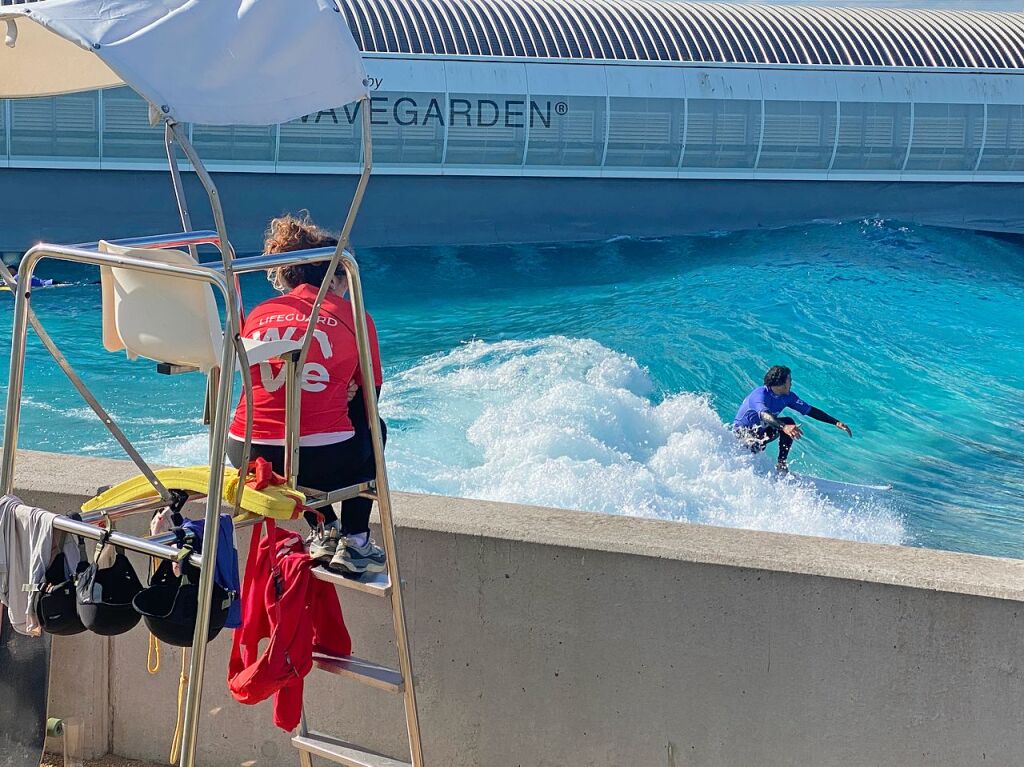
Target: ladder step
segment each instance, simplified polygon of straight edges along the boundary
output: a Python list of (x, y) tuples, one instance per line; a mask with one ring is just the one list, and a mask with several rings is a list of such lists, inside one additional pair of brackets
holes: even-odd
[(402, 692), (404, 688), (404, 682), (400, 671), (352, 656), (340, 657), (314, 653), (313, 658), (315, 665), (322, 670), (342, 676), (347, 676), (376, 688), (391, 692)]
[(336, 586), (355, 590), (375, 596), (386, 597), (390, 595), (393, 589), (387, 573), (365, 573), (357, 579), (351, 579), (321, 566), (313, 568), (312, 573), (317, 579), (328, 582)]
[(323, 758), (347, 767), (411, 767), (409, 763), (404, 762), (363, 750), (351, 744), (324, 734), (315, 732), (311, 732), (304, 736), (296, 736), (291, 739), (294, 747), (309, 754)]
[(301, 486), (297, 487), (306, 497), (306, 506), (316, 509), (366, 494), (376, 498), (376, 488), (375, 483), (371, 481), (336, 489), (328, 492), (320, 491)]

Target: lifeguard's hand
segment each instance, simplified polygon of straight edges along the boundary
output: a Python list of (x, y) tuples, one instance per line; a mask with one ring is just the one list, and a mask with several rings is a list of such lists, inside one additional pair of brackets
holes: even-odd
[(357, 382), (353, 379), (349, 384), (347, 392), (347, 399), (350, 403), (354, 399), (357, 393), (359, 388)]
[(783, 426), (782, 431), (793, 440), (802, 438), (802, 431), (800, 426), (796, 424), (787, 424)]
[(838, 429), (842, 430), (847, 433), (848, 436), (852, 437), (852, 431), (849, 426), (844, 423), (845, 422), (838, 421), (835, 425)]

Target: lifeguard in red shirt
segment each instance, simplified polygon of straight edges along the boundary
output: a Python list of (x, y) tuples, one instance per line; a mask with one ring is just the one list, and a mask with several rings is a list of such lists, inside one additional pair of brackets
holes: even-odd
[[(375, 465), (361, 388), (365, 380), (359, 366), (350, 302), (345, 298), (348, 282), (343, 272), (334, 277), (319, 313), (317, 326), (304, 369), (300, 373), (301, 387), (299, 485), (327, 491), (375, 479)], [(340, 516), (330, 507), (324, 508), (325, 524), (320, 529), (313, 514), (306, 517), (313, 529), (309, 538), (310, 556), (343, 573), (384, 572), (386, 555), (368, 536), (372, 500), (357, 497), (342, 502)], [(307, 329), (310, 312), (328, 267), (326, 262), (282, 267), (271, 271), (268, 278), (283, 293), (254, 307), (245, 320), (243, 337), (262, 339), (301, 339)], [(261, 457), (272, 463), (275, 471), (283, 474), (285, 434), (285, 387), (283, 362), (277, 360), (252, 365), (253, 405), (252, 458)], [(271, 220), (263, 251), (270, 254), (337, 245), (337, 240), (307, 219), (288, 216)], [(229, 431), (228, 456), (235, 466), (241, 462), (246, 422), (246, 405), (244, 395), (238, 405)], [(376, 332), (372, 317), (366, 315), (373, 364), (372, 381), (379, 395), (382, 376)]]

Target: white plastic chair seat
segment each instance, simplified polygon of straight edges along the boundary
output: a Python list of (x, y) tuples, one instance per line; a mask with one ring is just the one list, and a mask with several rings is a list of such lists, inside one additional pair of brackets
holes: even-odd
[[(101, 277), (104, 347), (109, 351), (125, 350), (130, 359), (142, 357), (179, 366), (196, 368), (207, 373), (220, 365), (224, 339), (224, 330), (211, 284), (170, 274), (158, 274), (116, 267), (101, 267)], [(101, 240), (98, 245), (101, 252), (160, 263), (190, 266), (197, 264), (190, 254), (182, 251), (123, 247)], [(302, 338), (295, 340), (268, 340), (242, 339), (250, 366), (302, 348)]]

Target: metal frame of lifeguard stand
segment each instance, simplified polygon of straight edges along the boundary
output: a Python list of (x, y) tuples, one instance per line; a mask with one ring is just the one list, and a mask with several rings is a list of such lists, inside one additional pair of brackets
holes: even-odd
[[(221, 512), (228, 422), (236, 359), (240, 364), (248, 418), (243, 454), (246, 466), (251, 448), (252, 386), (246, 351), (241, 342), (242, 313), (239, 274), (304, 263), (331, 262), (312, 308), (301, 348), (283, 356), (285, 367), (286, 426), (285, 471), (290, 487), (298, 488), (301, 391), (299, 376), (311, 346), (320, 308), (340, 264), (348, 279), (363, 392), (376, 469), (376, 480), (327, 493), (307, 491), (307, 504), (314, 509), (360, 495), (377, 501), (387, 562), (387, 583), (366, 583), (315, 570), (318, 578), (390, 599), (399, 663), (397, 671), (354, 658), (316, 657), (318, 667), (403, 695), (412, 767), (424, 764), (390, 497), (359, 268), (349, 246), (351, 232), (372, 170), (372, 145), (368, 97), (361, 98), (363, 166), (336, 248), (321, 248), (237, 259), (230, 242), (218, 189), (179, 123), (163, 116), (166, 151), (183, 233), (114, 240), (113, 244), (137, 248), (187, 248), (197, 261), (196, 265), (176, 265), (99, 252), (99, 243), (65, 246), (42, 243), (31, 248), (22, 259), (17, 285), (5, 266), (0, 275), (16, 296), (13, 326), (0, 489), (4, 495), (13, 491), (28, 325), (32, 326), (55, 361), (160, 496), (94, 511), (80, 521), (57, 516), (54, 528), (98, 541), (105, 533), (92, 523), (164, 507), (173, 497), (70, 365), (31, 309), (31, 280), (38, 262), (49, 259), (144, 272), (207, 283), (222, 294), (225, 307), (225, 329), (220, 365), (208, 380), (206, 410), (210, 428), (205, 529), (214, 530)], [(208, 536), (202, 555), (192, 554), (191, 561), (200, 567), (198, 609), (185, 704), (180, 767), (195, 767), (200, 708), (215, 568), (201, 566), (216, 559), (217, 536)], [(400, 764), (329, 736), (309, 732), (304, 712), (298, 735), (293, 738), (302, 767), (312, 767), (312, 754), (355, 767)], [(193, 231), (174, 145), (180, 146), (208, 196), (216, 231)], [(177, 560), (181, 551), (170, 546), (174, 534), (142, 538), (108, 530), (110, 543), (153, 557)], [(199, 265), (196, 247), (214, 244), (221, 252), (221, 264)], [(245, 482), (239, 482), (234, 505), (236, 524), (258, 523), (260, 517), (237, 515)]]

